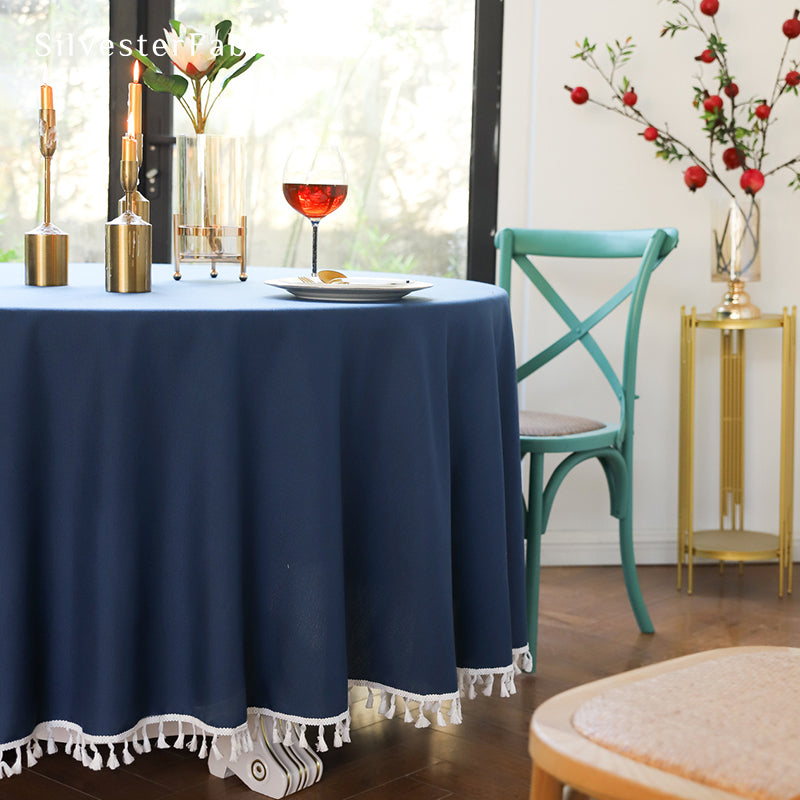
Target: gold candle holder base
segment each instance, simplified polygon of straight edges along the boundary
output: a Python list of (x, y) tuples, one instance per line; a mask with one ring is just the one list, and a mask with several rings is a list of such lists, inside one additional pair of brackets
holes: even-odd
[(152, 236), (152, 228), (150, 224), (131, 212), (125, 211), (120, 216), (106, 224), (105, 255), (105, 289), (110, 292), (129, 293), (151, 292)]
[(68, 235), (53, 224), (42, 224), (33, 230), (26, 233), (24, 237), (25, 255), (25, 279), (26, 285), (35, 286), (62, 286), (68, 284)]
[(125, 192), (125, 208), (119, 216), (106, 224), (105, 251), (105, 291), (125, 293), (142, 293), (151, 291), (152, 239), (152, 226), (132, 211), (132, 207), (139, 164), (134, 160), (123, 160), (120, 165), (120, 180)]
[(719, 319), (758, 319), (761, 314), (760, 309), (751, 302), (749, 295), (745, 290), (745, 282), (738, 280), (730, 280), (728, 284), (728, 288), (720, 305), (713, 309), (713, 314)]

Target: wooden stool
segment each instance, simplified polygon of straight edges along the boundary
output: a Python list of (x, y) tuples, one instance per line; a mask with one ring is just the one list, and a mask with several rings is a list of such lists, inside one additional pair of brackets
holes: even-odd
[(800, 761), (795, 754), (800, 735), (800, 719), (796, 704), (800, 691), (800, 648), (776, 647), (737, 647), (708, 651), (637, 669), (581, 686), (558, 695), (543, 703), (533, 715), (528, 749), (534, 761), (531, 800), (561, 800), (564, 786), (573, 786), (573, 799), (586, 797), (607, 800), (800, 800)]

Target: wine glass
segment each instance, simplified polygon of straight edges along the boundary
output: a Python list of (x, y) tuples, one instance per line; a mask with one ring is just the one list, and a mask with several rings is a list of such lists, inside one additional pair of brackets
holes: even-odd
[(318, 147), (298, 146), (292, 150), (286, 162), (283, 174), (283, 193), (288, 203), (297, 211), (309, 219), (312, 226), (312, 278), (317, 276), (317, 229), (321, 219), (337, 209), (345, 200), (348, 189), (346, 172), (343, 158), (338, 148), (334, 146), (322, 146)]

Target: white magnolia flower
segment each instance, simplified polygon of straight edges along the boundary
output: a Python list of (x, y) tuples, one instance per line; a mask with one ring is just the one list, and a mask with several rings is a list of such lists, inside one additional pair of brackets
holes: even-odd
[(218, 43), (214, 34), (201, 34), (194, 29), (179, 23), (179, 30), (175, 31), (171, 26), (169, 30), (164, 29), (166, 50), (171, 61), (178, 69), (192, 79), (204, 76), (213, 68), (218, 52)]

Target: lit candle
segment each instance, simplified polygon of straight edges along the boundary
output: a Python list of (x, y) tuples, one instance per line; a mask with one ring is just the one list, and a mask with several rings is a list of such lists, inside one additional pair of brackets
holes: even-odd
[(133, 119), (133, 136), (141, 134), (142, 85), (139, 83), (140, 71), (140, 64), (138, 60), (134, 60), (133, 69), (133, 82), (129, 83), (128, 88), (128, 110), (129, 114)]
[(53, 110), (53, 100), (52, 87), (46, 83), (41, 85), (41, 110)]
[(124, 135), (122, 138), (122, 161), (137, 161), (137, 140), (128, 135)]

